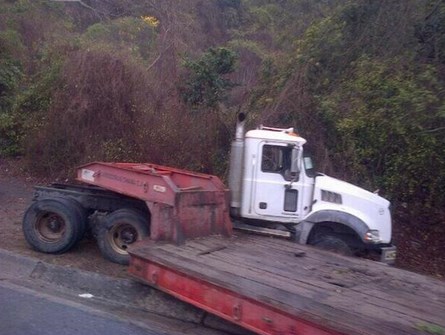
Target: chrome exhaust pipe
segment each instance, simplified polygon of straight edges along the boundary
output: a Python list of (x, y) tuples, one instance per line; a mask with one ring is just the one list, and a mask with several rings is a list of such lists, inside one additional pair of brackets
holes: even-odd
[(246, 114), (242, 112), (239, 112), (237, 116), (237, 120), (235, 136), (235, 140), (237, 141), (242, 140), (243, 142), (244, 138), (244, 131), (246, 116)]
[(240, 217), (242, 183), (243, 160), (244, 152), (244, 130), (246, 117), (245, 113), (240, 112), (237, 116), (237, 121), (236, 126), (235, 137), (231, 145), (231, 149), (229, 167), (229, 186), (231, 198), (230, 205), (230, 212), (233, 217)]

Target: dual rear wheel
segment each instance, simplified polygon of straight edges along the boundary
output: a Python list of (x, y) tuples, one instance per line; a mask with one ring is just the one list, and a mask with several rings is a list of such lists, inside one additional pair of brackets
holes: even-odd
[(74, 200), (65, 198), (49, 198), (33, 202), (25, 213), (23, 221), (23, 231), (26, 241), (35, 249), (41, 252), (59, 254), (67, 251), (84, 236), (86, 228), (86, 213), (79, 203)]
[[(33, 202), (25, 213), (23, 220), (23, 232), (26, 240), (35, 250), (46, 253), (58, 254), (66, 252), (82, 239), (87, 229), (87, 212), (76, 200), (68, 198), (48, 198)], [(127, 250), (130, 245), (149, 236), (149, 228), (147, 215), (135, 209), (126, 208), (117, 210), (105, 216), (97, 230), (97, 243), (102, 254), (106, 259), (119, 264), (128, 264), (130, 257)]]
[(127, 250), (130, 245), (149, 236), (149, 229), (146, 218), (147, 216), (134, 209), (119, 209), (107, 215), (104, 221), (99, 227), (97, 235), (97, 242), (103, 256), (107, 259), (113, 262), (126, 265), (129, 264), (130, 257)]

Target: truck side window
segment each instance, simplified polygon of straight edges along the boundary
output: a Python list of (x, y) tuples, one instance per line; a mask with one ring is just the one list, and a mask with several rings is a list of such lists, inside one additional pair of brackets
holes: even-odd
[(277, 173), (282, 174), (286, 180), (286, 171), (290, 171), (291, 157), (291, 148), (284, 146), (264, 145), (262, 151), (262, 155), (261, 168), (262, 172)]

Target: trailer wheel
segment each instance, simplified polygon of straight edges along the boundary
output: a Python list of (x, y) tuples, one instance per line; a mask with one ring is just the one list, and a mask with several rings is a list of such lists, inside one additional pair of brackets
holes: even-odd
[(338, 254), (349, 256), (353, 256), (353, 251), (345, 241), (339, 237), (331, 235), (319, 235), (313, 242), (308, 243), (320, 249), (334, 252)]
[(98, 245), (101, 252), (104, 257), (112, 262), (125, 265), (129, 264), (130, 257), (127, 250), (129, 246), (137, 241), (141, 240), (149, 235), (149, 226), (147, 220), (147, 216), (136, 210), (130, 209), (121, 209), (113, 212), (106, 216), (104, 221), (100, 226), (98, 230), (97, 239)]
[(77, 212), (80, 218), (78, 222), (78, 230), (79, 228), (78, 237), (78, 241), (82, 240), (87, 230), (87, 220), (88, 216), (87, 211), (80, 203), (75, 200), (71, 199), (68, 199), (73, 207)]
[(62, 253), (68, 251), (81, 237), (85, 229), (85, 219), (81, 213), (79, 204), (73, 200), (62, 198), (49, 198), (36, 201), (29, 207), (25, 213), (23, 220), (23, 232), (26, 240), (32, 247), (38, 251), (46, 253)]

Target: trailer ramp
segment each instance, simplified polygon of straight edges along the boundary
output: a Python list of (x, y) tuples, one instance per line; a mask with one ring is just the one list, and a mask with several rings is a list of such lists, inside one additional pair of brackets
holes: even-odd
[(365, 335), (410, 335), (425, 334), (426, 326), (445, 330), (445, 286), (442, 281), (393, 268), (380, 263), (340, 256), (275, 238), (255, 236), (237, 232), (230, 238), (215, 236), (192, 239), (181, 245), (150, 241), (142, 241), (131, 248), (130, 274), (139, 280), (207, 311), (259, 334), (275, 334), (324, 335), (328, 334)]

